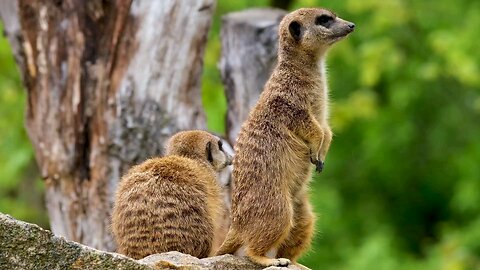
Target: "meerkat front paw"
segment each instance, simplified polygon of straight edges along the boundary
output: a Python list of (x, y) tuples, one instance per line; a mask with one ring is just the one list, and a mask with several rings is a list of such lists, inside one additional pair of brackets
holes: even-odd
[(317, 162), (315, 164), (316, 167), (315, 170), (320, 173), (321, 172), (323, 171), (324, 166), (324, 162), (320, 160), (317, 160)]
[(323, 171), (324, 166), (324, 162), (321, 160), (317, 158), (310, 157), (310, 159), (311, 163), (315, 165), (315, 170), (320, 173), (321, 172)]

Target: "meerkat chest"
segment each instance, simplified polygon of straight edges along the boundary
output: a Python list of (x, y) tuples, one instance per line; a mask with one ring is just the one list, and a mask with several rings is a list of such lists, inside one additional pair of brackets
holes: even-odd
[(310, 108), (317, 120), (321, 122), (328, 118), (328, 90), (326, 85), (323, 81), (319, 81), (315, 84), (315, 88), (311, 93)]

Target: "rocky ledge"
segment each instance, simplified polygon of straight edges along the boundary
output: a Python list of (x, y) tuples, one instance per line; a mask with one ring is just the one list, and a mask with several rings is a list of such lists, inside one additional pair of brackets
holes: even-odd
[[(241, 270), (252, 269), (263, 269), (244, 258), (228, 255), (199, 259), (192, 256), (176, 252), (171, 252), (152, 255), (138, 261), (116, 253), (100, 251), (95, 249), (54, 235), (49, 231), (43, 229), (36, 225), (16, 220), (9, 216), (0, 213), (0, 269), (20, 269), (24, 270), (35, 269), (63, 270), (68, 269), (92, 269), (101, 270), (114, 269), (149, 270), (172, 269), (192, 270), (223, 269)], [(280, 269), (301, 269), (292, 265), (287, 268), (273, 267), (264, 268), (269, 270)]]

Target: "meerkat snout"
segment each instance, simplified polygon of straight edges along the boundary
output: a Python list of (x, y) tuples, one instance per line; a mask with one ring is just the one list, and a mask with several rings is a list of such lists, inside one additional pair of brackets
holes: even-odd
[(232, 160), (233, 160), (232, 156), (223, 149), (223, 143), (219, 138), (216, 144), (213, 142), (208, 142), (206, 152), (207, 150), (208, 161), (212, 164), (214, 168), (218, 171), (224, 168), (229, 165), (232, 165)]
[(343, 37), (347, 35), (353, 31), (355, 27), (354, 23), (344, 20), (338, 17), (333, 13), (327, 10), (324, 10), (325, 13), (315, 17), (315, 25), (319, 26), (324, 29), (319, 30), (322, 32), (326, 32), (328, 36), (335, 38), (339, 37)]
[(228, 165), (232, 165), (232, 163), (233, 157), (229, 155), (228, 154), (226, 161), (226, 163), (224, 164)]

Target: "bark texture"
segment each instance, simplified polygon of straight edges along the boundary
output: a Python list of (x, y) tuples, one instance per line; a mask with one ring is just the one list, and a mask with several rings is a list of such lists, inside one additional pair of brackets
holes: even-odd
[(36, 159), (46, 184), (46, 199), (52, 229), (55, 234), (103, 250), (114, 250), (115, 246), (109, 232), (109, 216), (114, 191), (121, 174), (133, 164), (152, 156), (162, 154), (166, 137), (179, 130), (199, 128), (205, 129), (205, 120), (200, 99), (200, 81), (203, 53), (212, 15), (214, 10), (215, 0), (163, 0), (159, 1), (137, 0), (113, 0), (109, 1), (93, 0), (13, 0), (0, 2), (0, 15), (5, 27), (5, 32), (11, 43), (28, 93), (26, 126), (35, 150)]
[(222, 18), (222, 27), (221, 31), (222, 51), (220, 63), (221, 74), (226, 94), (228, 106), (227, 121), (227, 135), (231, 144), (234, 144), (242, 123), (247, 119), (249, 112), (256, 102), (276, 63), (278, 44), (278, 25), (280, 21), (287, 12), (277, 9), (250, 9), (240, 12), (230, 13)]
[(282, 9), (288, 10), (290, 7), (293, 1), (291, 0), (270, 0), (270, 6)]

